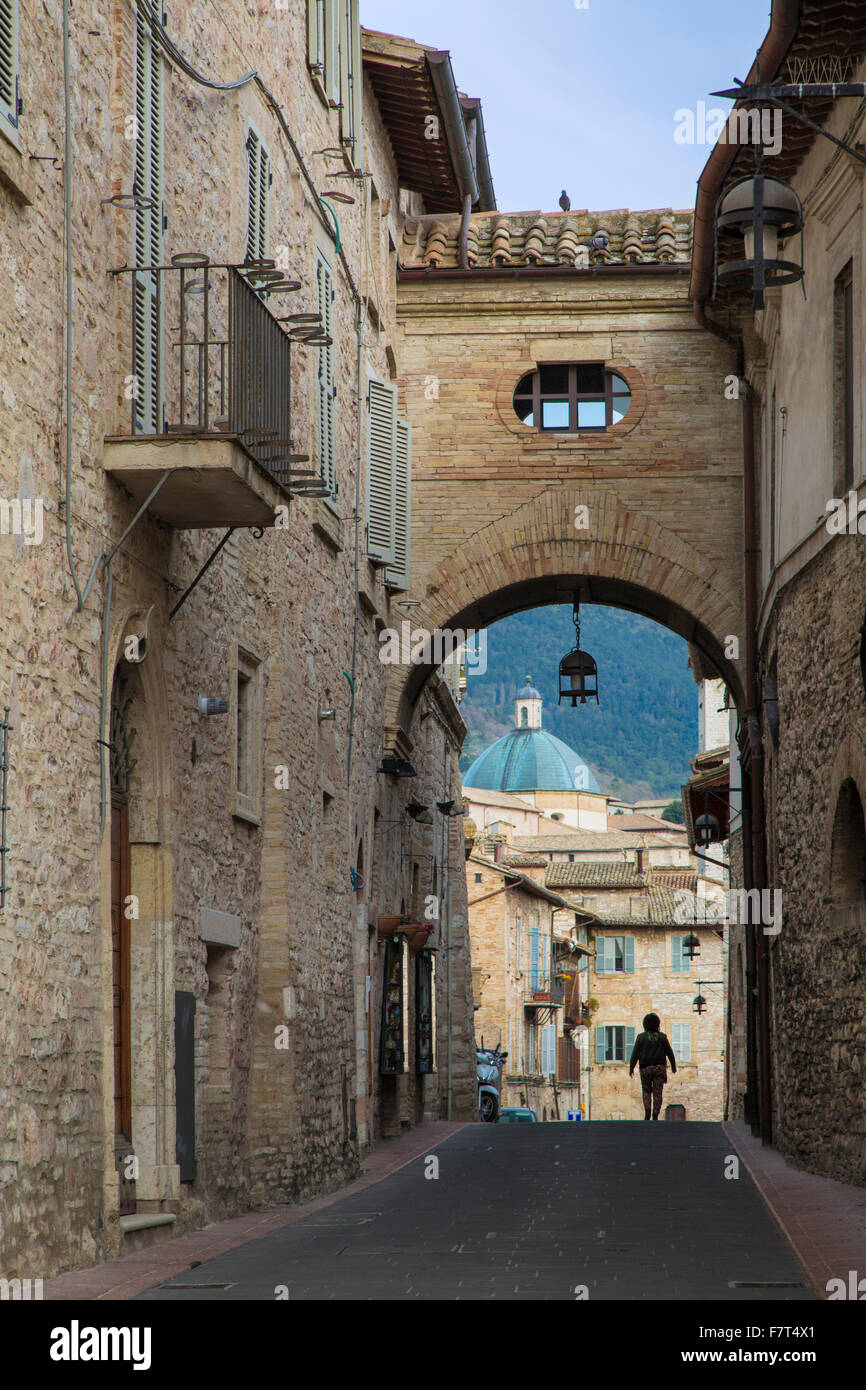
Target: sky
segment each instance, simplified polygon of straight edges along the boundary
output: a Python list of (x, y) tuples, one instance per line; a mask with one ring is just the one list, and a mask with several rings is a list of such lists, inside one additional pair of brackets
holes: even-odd
[(360, 0), (362, 25), (412, 38), (426, 46), (449, 50), (458, 88), (467, 95), (481, 98), (497, 203), (501, 211), (556, 210), (561, 190), (567, 189), (574, 209), (693, 209), (696, 184), (712, 145), (676, 142), (677, 110), (696, 111), (700, 100), (709, 108), (728, 109), (731, 104), (708, 96), (744, 77), (769, 26), (770, 0), (729, 0), (721, 7), (700, 0), (460, 0)]

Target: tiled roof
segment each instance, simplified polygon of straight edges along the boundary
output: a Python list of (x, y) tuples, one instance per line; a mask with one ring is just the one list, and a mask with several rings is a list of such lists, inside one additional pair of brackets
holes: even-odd
[[(604, 926), (619, 925), (649, 926), (658, 925), (676, 925), (676, 914), (677, 902), (674, 890), (651, 885), (635, 904), (634, 899), (629, 905), (593, 908), (593, 913)], [(639, 910), (634, 912), (633, 905)]]
[[(471, 217), (469, 229), (469, 262), (472, 267), (523, 266), (559, 266), (575, 268), (633, 263), (638, 264), (689, 263), (691, 254), (693, 212), (666, 209), (635, 212), (620, 210), (592, 213), (585, 211), (558, 212), (478, 213)], [(411, 218), (404, 226), (401, 262), (405, 269), (457, 268), (460, 264), (459, 239), (461, 219), (458, 215)], [(601, 235), (609, 237), (607, 247), (597, 248), (587, 245), (593, 237)]]
[[(545, 868), (546, 862), (543, 858), (537, 855), (507, 852), (504, 853), (504, 862), (508, 867), (525, 868)], [(550, 886), (549, 877), (546, 881)]]
[(697, 890), (698, 877), (696, 873), (687, 869), (682, 869), (661, 866), (650, 869), (650, 882), (662, 887), (666, 887), (675, 890), (686, 890), (696, 894)]
[(668, 836), (647, 833), (641, 836), (639, 845), (634, 834), (629, 832), (618, 834), (613, 831), (587, 831), (558, 827), (554, 833), (517, 836), (513, 837), (513, 846), (516, 851), (562, 852), (599, 851), (617, 852), (626, 849), (633, 851), (636, 847), (653, 848), (671, 848), (672, 842)]
[(687, 832), (684, 824), (669, 821), (644, 813), (622, 814), (615, 815), (610, 818), (617, 830), (624, 832), (648, 831), (661, 834), (674, 832), (685, 836)]
[(601, 885), (607, 886), (643, 888), (645, 884), (645, 876), (639, 873), (634, 865), (626, 863), (586, 861), (550, 864), (546, 874), (545, 881), (548, 887), (577, 887)]

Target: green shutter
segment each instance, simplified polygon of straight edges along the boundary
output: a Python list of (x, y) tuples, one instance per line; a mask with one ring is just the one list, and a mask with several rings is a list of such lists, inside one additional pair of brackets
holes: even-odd
[(4, 130), (18, 144), (18, 113), (18, 0), (0, 0), (0, 119)]
[(530, 988), (538, 988), (539, 982), (539, 970), (540, 966), (539, 949), (539, 928), (533, 925), (530, 929)]
[(376, 381), (369, 381), (369, 412), (367, 488), (367, 552), (370, 558), (390, 566), (396, 562), (395, 536), (396, 506), (395, 480), (396, 476), (395, 462), (397, 447), (397, 392), (394, 386)]
[[(318, 349), (317, 406), (318, 459), (320, 476), (332, 499), (336, 498), (337, 490), (334, 395), (334, 365), (333, 342), (329, 341)], [(320, 254), (317, 259), (317, 311), (320, 316), (322, 331), (327, 339), (333, 340), (333, 289), (331, 269)]]
[(624, 957), (623, 968), (625, 973), (634, 973), (635, 967), (634, 953), (635, 939), (632, 937), (625, 937), (623, 951)]
[(163, 71), (161, 55), (152, 40), (148, 23), (139, 11), (136, 16), (135, 82), (134, 110), (135, 120), (135, 159), (134, 192), (143, 200), (149, 200), (150, 206), (137, 206), (134, 215), (134, 263), (137, 268), (134, 275), (133, 370), (136, 379), (136, 431), (157, 434), (162, 428), (163, 313), (160, 276), (146, 267), (161, 265), (163, 257)]
[(308, 24), (308, 64), (313, 71), (323, 74), (325, 67), (325, 0), (308, 0), (307, 14)]
[(605, 1026), (596, 1026), (595, 1033), (595, 1058), (596, 1064), (604, 1063), (606, 1051), (606, 1033), (607, 1031)]
[(671, 1030), (671, 1040), (672, 1048), (678, 1064), (691, 1061), (691, 1026), (687, 1024), (673, 1024)]
[(607, 945), (608, 939), (604, 937), (595, 937), (595, 944), (596, 952), (595, 967), (596, 973), (606, 973), (608, 969), (607, 958)]
[(411, 477), (411, 426), (408, 422), (397, 419), (396, 426), (395, 494), (395, 565), (387, 570), (384, 577), (387, 585), (395, 590), (404, 591), (410, 588)]
[(255, 129), (250, 126), (247, 141), (248, 177), (248, 211), (246, 257), (247, 261), (267, 259), (269, 239), (270, 160), (268, 151)]
[(624, 1059), (627, 1063), (630, 1060), (635, 1041), (636, 1034), (636, 1030), (634, 1026), (626, 1026), (625, 1031), (625, 1055)]
[(686, 937), (679, 934), (679, 936), (672, 936), (672, 967), (674, 972), (689, 974), (691, 965), (690, 959), (684, 955), (683, 947)]
[(340, 9), (339, 23), (340, 45), (340, 82), (339, 91), (342, 141), (355, 167), (360, 169), (362, 156), (361, 119), (363, 72), (362, 68), (360, 22), (358, 10), (358, 0), (335, 0)]

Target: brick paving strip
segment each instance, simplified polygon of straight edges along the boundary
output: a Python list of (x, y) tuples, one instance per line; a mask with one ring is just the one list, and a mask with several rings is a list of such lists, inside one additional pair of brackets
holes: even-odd
[(795, 1168), (775, 1149), (764, 1147), (743, 1122), (726, 1121), (722, 1127), (737, 1152), (781, 1232), (786, 1238), (819, 1296), (826, 1299), (828, 1279), (843, 1278), (847, 1287), (849, 1270), (858, 1271), (858, 1278), (866, 1277), (866, 1189), (825, 1178)]
[(285, 1206), (254, 1212), (203, 1228), (122, 1258), (89, 1268), (64, 1274), (44, 1283), (45, 1300), (66, 1301), (126, 1300), (167, 1279), (188, 1271), (193, 1261), (205, 1262), (241, 1247), (275, 1230), (294, 1224), (314, 1213), (377, 1184), (465, 1127), (462, 1122), (430, 1121), (421, 1124), (399, 1139), (381, 1142), (362, 1162), (360, 1178), (328, 1195), (290, 1207)]

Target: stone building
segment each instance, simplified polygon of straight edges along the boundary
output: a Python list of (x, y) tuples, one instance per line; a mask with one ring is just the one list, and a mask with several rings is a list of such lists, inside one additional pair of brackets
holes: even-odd
[[(764, 172), (793, 192), (772, 191), (802, 215), (803, 239), (791, 234), (776, 255), (803, 271), (803, 285), (768, 286), (761, 306), (752, 300), (751, 285), (720, 284), (713, 302), (713, 208), (734, 181), (755, 174), (755, 149), (721, 139), (701, 176), (691, 294), (698, 317), (729, 343), (729, 370), (738, 374), (747, 468), (747, 542), (752, 558), (745, 639), (753, 644), (750, 709), (742, 737), (747, 781), (745, 855), (757, 868), (755, 886), (781, 895), (781, 929), (734, 924), (731, 930), (731, 1028), (738, 1041), (736, 1070), (731, 1077), (732, 1114), (745, 1117), (794, 1161), (816, 1172), (859, 1184), (866, 1182), (866, 1104), (862, 1061), (866, 1039), (866, 832), (866, 686), (864, 497), (864, 238), (863, 172), (864, 114), (862, 101), (804, 91), (787, 103), (779, 151), (765, 150)], [(776, 3), (758, 61), (763, 82), (863, 81), (866, 76), (866, 3), (832, 6), (808, 0), (801, 4)], [(717, 257), (721, 265), (744, 256), (743, 237), (722, 228)]]
[[(580, 911), (593, 914), (587, 970), (588, 1028), (580, 1029), (587, 1119), (642, 1119), (643, 1105), (638, 1078), (629, 1079), (628, 1062), (645, 1013), (656, 1012), (675, 1052), (678, 1070), (665, 1092), (666, 1118), (709, 1121), (722, 1118), (724, 1102), (724, 907), (722, 898), (698, 898), (699, 878), (693, 874), (682, 874), (676, 883), (667, 875), (658, 883), (655, 871), (641, 872), (629, 864), (579, 862), (550, 866), (544, 883)], [(706, 1000), (705, 1012), (696, 1014), (693, 1003), (699, 995)], [(689, 956), (688, 936), (698, 939), (698, 955)], [(714, 982), (698, 989), (697, 980)]]
[(585, 915), (574, 911), (566, 900), (512, 865), (474, 852), (465, 864), (468, 886), (476, 1041), (489, 1047), (501, 1046), (508, 1054), (501, 1081), (501, 1105), (531, 1107), (540, 1121), (565, 1119), (580, 1106), (579, 1054), (575, 1026), (581, 1015), (579, 962), (587, 956)]
[[(292, 1201), (346, 1181), (373, 1140), (429, 1113), (473, 1114), (474, 1062), (461, 824), (437, 809), (424, 833), (406, 807), (460, 801), (456, 762), (464, 731), (446, 682), (427, 680), (404, 727), (398, 759), (382, 760), (386, 685), (379, 634), (400, 627), (409, 567), (410, 402), (397, 383), (396, 270), (405, 217), (494, 208), (479, 104), (461, 100), (447, 56), (361, 36), (357, 0), (153, 7), (145, 0), (43, 6), (12, 0), (1, 34), (4, 106), (0, 113), (0, 294), (6, 310), (0, 360), (0, 704), (6, 809), (0, 822), (0, 1042), (4, 1052), (0, 1269), (39, 1278), (259, 1204)], [(399, 1055), (383, 1066), (382, 1028), (397, 988)], [(395, 80), (417, 94), (410, 112), (393, 100)], [(439, 138), (425, 142), (425, 116), (439, 123)]]

